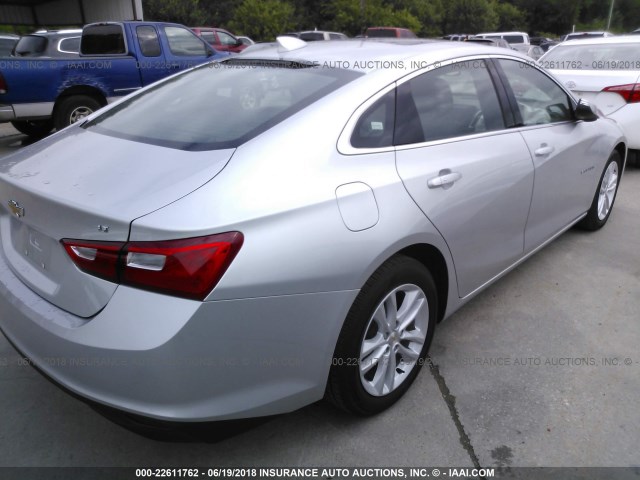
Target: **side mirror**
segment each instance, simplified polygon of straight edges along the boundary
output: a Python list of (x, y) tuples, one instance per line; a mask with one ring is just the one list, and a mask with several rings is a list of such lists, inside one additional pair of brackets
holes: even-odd
[(574, 112), (577, 120), (581, 120), (587, 122), (591, 122), (596, 120), (600, 117), (593, 111), (591, 105), (586, 101), (580, 98)]

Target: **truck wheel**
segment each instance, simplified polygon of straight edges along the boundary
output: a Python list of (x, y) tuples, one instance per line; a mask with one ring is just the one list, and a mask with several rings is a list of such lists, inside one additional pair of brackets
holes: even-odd
[(84, 118), (103, 106), (95, 98), (84, 95), (77, 95), (63, 98), (56, 107), (54, 113), (54, 122), (56, 130), (60, 130)]
[(36, 139), (42, 138), (49, 134), (52, 130), (54, 125), (52, 120), (36, 120), (32, 121), (26, 120), (28, 121), (12, 121), (11, 123), (15, 129), (24, 134)]

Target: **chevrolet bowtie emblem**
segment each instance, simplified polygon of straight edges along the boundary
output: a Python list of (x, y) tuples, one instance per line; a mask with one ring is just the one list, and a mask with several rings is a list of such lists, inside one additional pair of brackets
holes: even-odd
[(25, 212), (24, 208), (20, 206), (17, 202), (13, 200), (9, 200), (8, 205), (8, 206), (10, 210), (15, 216), (19, 218), (24, 217), (25, 213)]

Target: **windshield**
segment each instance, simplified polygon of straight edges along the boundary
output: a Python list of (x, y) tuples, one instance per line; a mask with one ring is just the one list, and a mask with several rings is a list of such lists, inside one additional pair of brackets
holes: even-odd
[(255, 61), (236, 59), (222, 63), (211, 63), (174, 77), (132, 97), (89, 122), (85, 127), (97, 132), (146, 143), (193, 151), (234, 148), (249, 140), (362, 74), (348, 70), (315, 68), (311, 66), (292, 62), (274, 61)]
[(639, 44), (611, 44), (559, 45), (547, 53), (540, 61), (545, 68), (553, 69), (574, 70), (640, 70), (640, 51)]

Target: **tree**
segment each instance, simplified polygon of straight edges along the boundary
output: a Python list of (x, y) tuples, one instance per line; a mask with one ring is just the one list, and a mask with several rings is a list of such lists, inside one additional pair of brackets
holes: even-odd
[(363, 2), (359, 0), (331, 0), (325, 6), (325, 15), (329, 18), (328, 23), (330, 29), (354, 35), (363, 33), (366, 28), (372, 26), (390, 26), (406, 28), (418, 33), (422, 27), (419, 20), (406, 8), (396, 11), (390, 4), (384, 4), (382, 0), (367, 0)]
[(498, 23), (496, 29), (499, 31), (526, 31), (527, 27), (526, 16), (524, 12), (517, 7), (509, 3), (501, 2), (493, 2), (493, 8), (498, 18)]
[(293, 29), (295, 25), (295, 9), (289, 2), (282, 0), (243, 0), (241, 4), (236, 8), (232, 19), (230, 23), (230, 27), (236, 33), (251, 36), (254, 40), (263, 41), (269, 41), (274, 39), (277, 35)]
[(445, 24), (446, 31), (450, 33), (479, 33), (483, 31), (491, 31), (495, 30), (498, 24), (498, 16), (494, 9), (494, 4), (486, 0), (451, 0), (446, 4)]
[(144, 0), (143, 6), (146, 18), (157, 21), (163, 21), (179, 23), (189, 26), (197, 26), (206, 24), (207, 14), (201, 5), (200, 0)]

